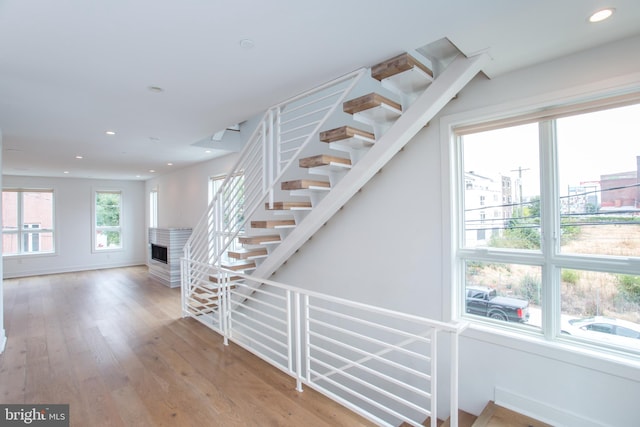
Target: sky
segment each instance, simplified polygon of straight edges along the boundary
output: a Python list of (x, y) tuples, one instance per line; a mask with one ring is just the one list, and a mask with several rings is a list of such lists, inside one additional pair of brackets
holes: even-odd
[[(636, 156), (640, 156), (640, 103), (632, 106), (561, 118), (557, 122), (559, 175), (560, 195), (566, 195), (569, 186), (577, 186), (590, 181), (599, 181), (601, 174), (636, 171)], [(498, 174), (511, 176), (515, 185), (521, 168), (523, 191), (525, 197), (539, 195), (539, 163), (538, 130), (536, 124), (529, 124), (464, 136), (464, 168), (466, 172), (473, 171), (479, 175), (495, 178)]]

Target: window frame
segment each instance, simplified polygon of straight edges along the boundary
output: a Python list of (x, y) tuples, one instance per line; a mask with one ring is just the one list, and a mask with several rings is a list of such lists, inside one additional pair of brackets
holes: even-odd
[(149, 191), (149, 228), (158, 228), (158, 198), (159, 192), (157, 187), (154, 188)]
[[(124, 239), (124, 219), (124, 190), (118, 189), (99, 188), (97, 189), (93, 189), (91, 206), (92, 224), (91, 249), (93, 253), (116, 252), (125, 250)], [(119, 226), (97, 226), (97, 210), (96, 208), (98, 195), (103, 193), (118, 194), (120, 195), (119, 217)], [(120, 235), (120, 247), (109, 248), (107, 247), (101, 249), (97, 247), (97, 232), (102, 229), (108, 231), (118, 231)]]
[[(2, 192), (13, 192), (17, 194), (17, 228), (15, 232), (6, 232), (2, 223), (2, 234), (13, 234), (17, 235), (19, 250), (17, 253), (6, 253), (2, 250), (2, 257), (12, 258), (13, 257), (27, 256), (31, 257), (36, 256), (49, 256), (57, 254), (57, 249), (56, 216), (55, 192), (53, 188), (21, 188), (7, 187), (2, 189)], [(23, 193), (50, 193), (52, 196), (51, 206), (52, 228), (35, 228), (31, 227), (25, 228), (24, 215), (24, 202)], [(29, 234), (34, 234), (34, 230), (38, 234), (51, 232), (52, 238), (53, 249), (49, 251), (25, 251), (24, 240)]]
[[(619, 371), (619, 363), (640, 367), (636, 352), (631, 349), (612, 348), (602, 343), (593, 344), (585, 340), (564, 337), (560, 335), (560, 270), (570, 268), (585, 270), (632, 274), (639, 274), (640, 258), (606, 259), (585, 255), (560, 253), (559, 244), (560, 219), (552, 217), (560, 209), (554, 184), (557, 180), (557, 161), (553, 144), (540, 144), (541, 180), (541, 226), (552, 231), (553, 236), (542, 236), (541, 252), (528, 251), (512, 252), (496, 248), (464, 249), (464, 218), (461, 213), (466, 185), (464, 171), (460, 172), (462, 161), (458, 131), (463, 129), (470, 133), (537, 121), (545, 122), (540, 131), (543, 138), (555, 138), (555, 124), (543, 119), (555, 114), (554, 118), (640, 103), (640, 84), (631, 78), (627, 84), (613, 88), (603, 88), (599, 91), (574, 89), (572, 94), (552, 94), (444, 116), (440, 121), (441, 163), (449, 168), (442, 178), (443, 258), (443, 283), (451, 283), (450, 293), (445, 295), (445, 317), (455, 321), (470, 321), (469, 334), (479, 339), (512, 348), (567, 360), (567, 350), (574, 353), (577, 364), (593, 367), (593, 357), (614, 363), (606, 365), (606, 372)], [(465, 317), (464, 262), (467, 258), (475, 261), (513, 263), (542, 266), (542, 301), (543, 309), (542, 330), (537, 333), (522, 329), (505, 322), (501, 323)], [(553, 165), (550, 171), (547, 165)]]

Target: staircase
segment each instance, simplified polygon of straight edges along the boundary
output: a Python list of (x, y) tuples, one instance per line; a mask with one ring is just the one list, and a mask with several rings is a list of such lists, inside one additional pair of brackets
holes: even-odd
[(479, 70), (485, 57), (463, 58), (456, 59), (436, 80), (408, 54), (404, 54), (371, 68), (371, 77), (382, 82), (381, 86), (396, 93), (400, 103), (378, 93), (371, 93), (343, 102), (343, 111), (351, 116), (357, 125), (345, 125), (319, 132), (319, 139), (335, 154), (317, 154), (299, 159), (298, 167), (314, 177), (282, 182), (279, 188), (287, 193), (288, 200), (268, 202), (265, 211), (280, 219), (274, 220), (258, 220), (251, 222), (251, 229), (246, 231), (246, 235), (253, 237), (269, 231), (277, 231), (281, 239), (280, 245), (266, 245), (269, 255), (243, 271), (255, 277), (269, 277), (358, 191), (421, 129), (445, 106)]
[[(264, 298), (273, 312), (266, 315), (266, 319), (275, 319), (279, 315), (272, 300), (286, 301), (283, 337), (299, 331), (298, 319), (302, 296), (292, 296), (285, 286), (277, 296), (266, 296), (263, 287), (279, 287), (267, 280), (339, 210), (460, 91), (481, 69), (488, 56), (484, 54), (469, 58), (459, 55), (436, 77), (427, 66), (406, 52), (366, 70), (357, 71), (269, 109), (239, 156), (239, 160), (220, 188), (186, 245), (182, 266), (182, 299), (183, 315), (192, 317), (221, 333), (226, 339), (231, 337), (229, 311), (244, 304), (248, 307), (239, 316), (250, 317), (259, 299)], [(274, 326), (260, 325), (252, 342), (238, 342), (244, 346), (272, 344), (284, 348), (295, 347), (297, 338), (280, 342)], [(297, 376), (300, 390), (304, 364), (293, 357), (290, 349), (286, 363), (279, 367)], [(433, 350), (437, 330), (459, 333), (457, 326), (433, 324)], [(426, 394), (434, 406), (435, 398), (432, 390)], [(413, 410), (422, 412), (421, 405), (413, 405)], [(268, 350), (266, 360), (275, 359)], [(399, 419), (408, 420), (407, 416), (396, 414)], [(327, 377), (335, 375), (338, 369), (333, 369)], [(344, 366), (351, 370), (355, 365), (351, 363)], [(409, 345), (415, 341), (410, 340), (400, 345)]]
[[(489, 401), (480, 415), (476, 416), (467, 412), (460, 410), (458, 412), (458, 427), (551, 427), (550, 425), (533, 418), (524, 415), (501, 406), (492, 401)], [(451, 427), (451, 418), (444, 421), (438, 419), (437, 427)], [(430, 419), (428, 419), (422, 424), (425, 426), (430, 426)], [(409, 423), (404, 423), (399, 427), (410, 427)]]

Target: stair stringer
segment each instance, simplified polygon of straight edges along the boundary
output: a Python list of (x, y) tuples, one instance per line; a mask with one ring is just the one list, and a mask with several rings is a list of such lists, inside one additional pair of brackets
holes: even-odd
[(309, 213), (251, 274), (252, 278), (268, 278), (281, 266), (368, 182), (371, 178), (431, 120), (441, 111), (444, 106), (462, 90), (482, 69), (489, 57), (485, 52), (468, 58), (459, 55), (430, 85), (375, 143), (363, 157), (353, 167)]

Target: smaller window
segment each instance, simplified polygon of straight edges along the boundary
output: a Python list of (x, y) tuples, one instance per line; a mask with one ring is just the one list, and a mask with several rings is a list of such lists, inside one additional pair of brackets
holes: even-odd
[(29, 190), (5, 189), (2, 193), (2, 233), (3, 255), (12, 255), (46, 253), (54, 253), (54, 223), (53, 219), (54, 199), (53, 190)]
[(158, 190), (154, 189), (150, 191), (149, 197), (150, 195), (149, 202), (149, 211), (150, 215), (149, 220), (149, 226), (152, 228), (156, 228), (158, 225)]
[(94, 234), (94, 249), (99, 250), (118, 249), (122, 248), (121, 238), (122, 196), (121, 191), (96, 191), (95, 196), (95, 211)]

